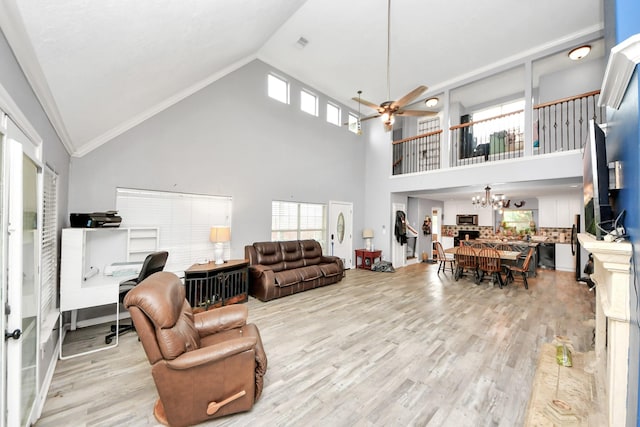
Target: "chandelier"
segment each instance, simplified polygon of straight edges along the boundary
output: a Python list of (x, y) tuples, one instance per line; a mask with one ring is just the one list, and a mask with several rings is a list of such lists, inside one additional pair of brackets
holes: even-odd
[(497, 194), (491, 195), (491, 188), (487, 185), (484, 190), (485, 190), (485, 194), (483, 197), (479, 196), (472, 196), (472, 205), (477, 208), (480, 207), (484, 208), (489, 206), (495, 210), (502, 209), (505, 203), (505, 194)]

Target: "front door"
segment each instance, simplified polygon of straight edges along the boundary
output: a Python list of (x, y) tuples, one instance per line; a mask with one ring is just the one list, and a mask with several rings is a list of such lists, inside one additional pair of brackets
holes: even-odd
[(353, 253), (352, 230), (353, 225), (352, 223), (353, 207), (352, 203), (345, 202), (329, 201), (329, 218), (328, 239), (329, 245), (328, 250), (330, 255), (336, 256), (342, 259), (345, 269), (353, 268)]
[(38, 206), (39, 168), (29, 157), (25, 155), (21, 144), (9, 138), (4, 133), (2, 144), (2, 227), (0, 231), (2, 246), (2, 253), (0, 258), (2, 287), (3, 328), (5, 335), (3, 342), (2, 380), (3, 392), (1, 425), (12, 426), (31, 426), (37, 390), (37, 352), (38, 286), (38, 268), (40, 256)]

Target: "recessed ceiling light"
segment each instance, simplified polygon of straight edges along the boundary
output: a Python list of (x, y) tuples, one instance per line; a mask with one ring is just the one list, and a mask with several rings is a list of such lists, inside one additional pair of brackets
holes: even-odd
[(591, 47), (592, 46), (586, 45), (572, 49), (568, 54), (569, 58), (575, 61), (579, 60), (585, 57), (590, 53)]
[(437, 97), (433, 97), (431, 98), (427, 98), (429, 99), (425, 100), (425, 105), (428, 107), (434, 107), (438, 104), (439, 100)]

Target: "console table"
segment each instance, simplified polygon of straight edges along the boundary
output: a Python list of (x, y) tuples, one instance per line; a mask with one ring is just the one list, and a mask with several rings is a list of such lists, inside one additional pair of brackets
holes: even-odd
[(248, 300), (248, 259), (225, 261), (222, 265), (211, 262), (204, 264), (194, 264), (185, 271), (185, 288), (186, 298), (194, 309), (201, 307), (207, 308), (244, 302)]
[(376, 250), (356, 249), (355, 254), (356, 268), (368, 269), (370, 270), (372, 266), (376, 261), (376, 260), (381, 261), (382, 250)]

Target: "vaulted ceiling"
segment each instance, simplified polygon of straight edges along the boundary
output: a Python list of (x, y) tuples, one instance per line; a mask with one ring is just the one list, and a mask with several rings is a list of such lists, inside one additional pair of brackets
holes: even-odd
[[(66, 1), (4, 0), (0, 3), (0, 26), (58, 133), (71, 155), (81, 156), (178, 101), (257, 58), (286, 73), (352, 108), (358, 107), (351, 99), (361, 89), (365, 99), (378, 103), (387, 99), (387, 0), (138, 0)], [(428, 85), (434, 90), (483, 70), (593, 34), (603, 29), (602, 0), (543, 0), (529, 1), (495, 0), (487, 1), (453, 0), (446, 1), (394, 0), (391, 5), (391, 98), (398, 98), (420, 84)], [(303, 49), (297, 42), (301, 36), (309, 41)]]

